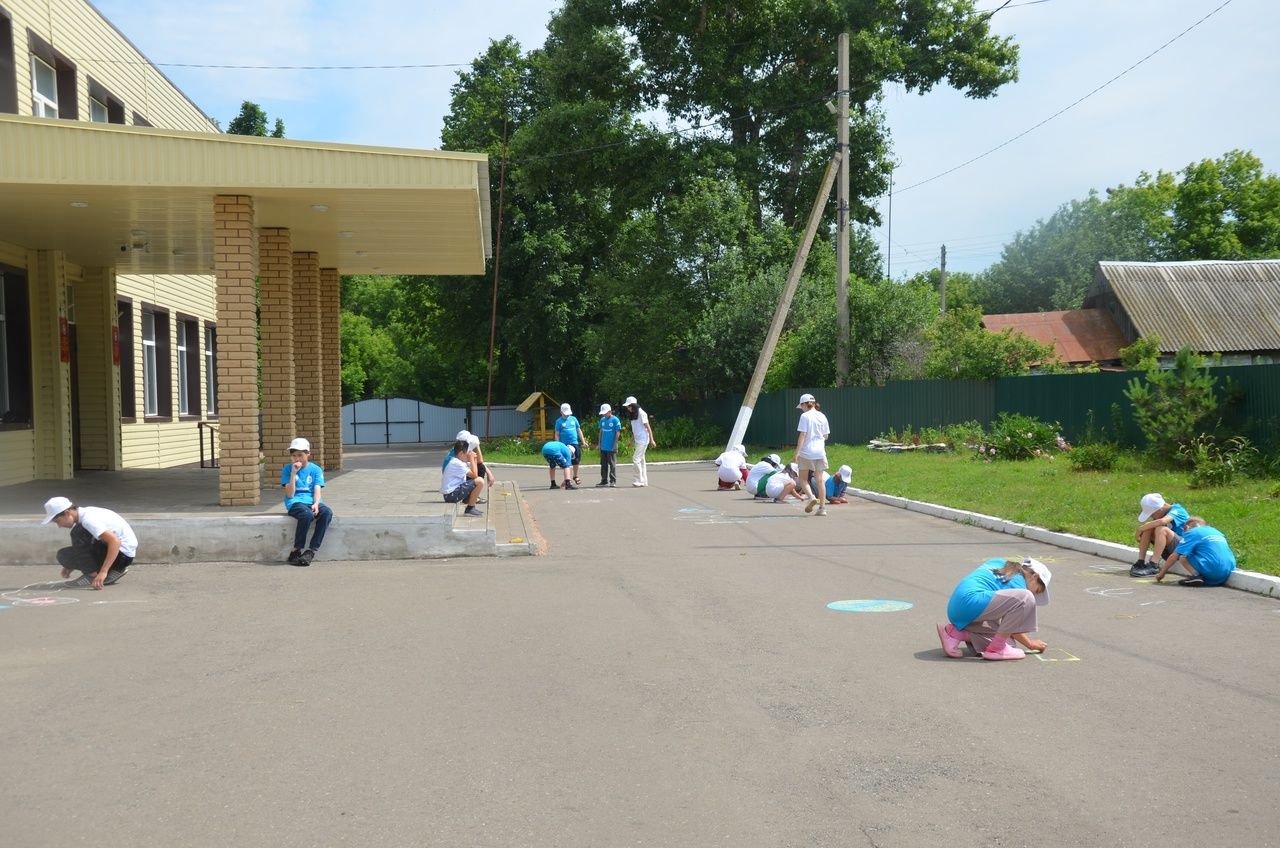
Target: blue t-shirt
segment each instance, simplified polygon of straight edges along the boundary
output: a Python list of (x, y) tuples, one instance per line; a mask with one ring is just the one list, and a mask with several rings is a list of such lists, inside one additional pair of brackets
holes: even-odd
[(599, 450), (604, 451), (612, 451), (616, 450), (618, 435), (622, 428), (621, 420), (613, 414), (600, 418), (599, 437)]
[(947, 611), (948, 619), (957, 629), (962, 630), (979, 618), (990, 602), (997, 591), (1005, 589), (1028, 589), (1027, 584), (1021, 573), (1017, 571), (1007, 582), (992, 570), (1005, 566), (1005, 559), (990, 559), (964, 577), (953, 592), (948, 603)]
[(1181, 536), (1189, 519), (1189, 514), (1185, 508), (1180, 504), (1175, 503), (1170, 506), (1167, 516), (1173, 518), (1169, 528), (1176, 534)]
[(578, 420), (574, 415), (560, 417), (555, 423), (555, 428), (558, 440), (565, 444), (572, 445), (577, 445), (579, 440), (578, 437), (580, 425)]
[(1222, 585), (1236, 566), (1236, 560), (1223, 534), (1212, 526), (1199, 526), (1186, 531), (1175, 551), (1179, 555), (1185, 556), (1208, 586)]
[(549, 441), (543, 445), (541, 452), (542, 456), (550, 463), (558, 460), (560, 467), (568, 467), (572, 462), (572, 452), (566, 444), (555, 441)]
[(837, 498), (844, 495), (844, 490), (849, 488), (849, 480), (841, 480), (838, 485), (836, 482), (836, 477), (833, 473), (827, 480), (827, 498)]
[[(314, 490), (325, 486), (323, 469), (315, 463), (309, 462), (306, 466), (299, 471), (296, 480), (294, 497), (285, 496), (284, 503), (286, 510), (290, 509), (294, 504), (312, 505), (315, 501)], [(289, 482), (293, 463), (286, 463), (282, 466), (281, 477), (281, 485), (286, 487)]]

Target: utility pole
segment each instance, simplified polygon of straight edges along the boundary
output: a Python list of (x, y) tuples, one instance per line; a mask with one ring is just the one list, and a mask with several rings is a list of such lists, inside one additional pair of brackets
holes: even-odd
[(946, 310), (946, 246), (942, 244), (941, 249), (940, 278), (941, 312), (945, 316)]
[(888, 201), (886, 259), (886, 276), (890, 281), (892, 280), (891, 267), (892, 236), (892, 226), (893, 184), (893, 171), (892, 168), (889, 177), (889, 190)]
[(793, 299), (825, 207), (830, 195), (842, 155), (840, 151), (836, 151), (829, 163), (811, 211), (807, 227), (796, 254), (750, 381), (726, 448), (728, 450), (743, 441), (751, 416)]
[(836, 254), (837, 268), (837, 325), (836, 367), (837, 385), (842, 386), (848, 383), (849, 370), (848, 351), (850, 336), (849, 291), (849, 258), (850, 244), (849, 221), (849, 38), (848, 32), (839, 34), (838, 45), (837, 149), (840, 159), (837, 187), (838, 213)]

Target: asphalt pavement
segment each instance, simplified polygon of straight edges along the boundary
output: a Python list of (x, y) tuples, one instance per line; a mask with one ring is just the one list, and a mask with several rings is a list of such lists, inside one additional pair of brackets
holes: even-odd
[[(310, 568), (219, 563), (135, 567), (123, 582), (100, 592), (28, 586), (58, 576), (32, 567), (0, 567), (0, 711), (6, 735), (0, 790), (5, 845), (234, 846), (1263, 846), (1280, 844), (1273, 808), (1280, 791), (1279, 601), (1238, 592), (1131, 581), (1118, 563), (856, 499), (822, 518), (715, 489), (711, 465), (650, 469), (651, 486), (611, 489), (547, 490), (545, 469), (502, 469), (521, 484), (546, 555), (403, 562), (318, 562)], [(934, 630), (956, 581), (980, 562), (1005, 555), (1036, 555), (1053, 569), (1052, 602), (1040, 615), (1046, 655), (1001, 663), (943, 657)], [(846, 605), (866, 611), (833, 611), (839, 601), (898, 602)]]

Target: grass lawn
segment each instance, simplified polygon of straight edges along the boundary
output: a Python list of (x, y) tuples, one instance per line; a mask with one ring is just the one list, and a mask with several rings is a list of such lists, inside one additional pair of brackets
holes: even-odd
[[(1152, 471), (1128, 456), (1111, 472), (1075, 472), (1063, 458), (1018, 462), (977, 462), (968, 451), (955, 454), (883, 453), (845, 445), (828, 445), (830, 465), (850, 464), (855, 487), (982, 513), (1063, 532), (1132, 545), (1141, 495), (1159, 491), (1167, 500), (1182, 503), (1192, 515), (1200, 515), (1227, 536), (1241, 568), (1280, 576), (1280, 501), (1267, 496), (1277, 488), (1277, 481), (1245, 479), (1223, 488), (1189, 489), (1185, 472)], [(651, 462), (715, 458), (723, 448), (715, 447), (649, 450), (647, 457)], [(485, 451), (488, 461), (543, 465), (540, 455)], [(598, 453), (590, 449), (583, 458), (585, 466), (598, 466)], [(772, 449), (751, 446), (747, 457), (752, 461)], [(620, 467), (629, 464), (629, 442), (619, 457)], [(791, 459), (792, 449), (775, 449), (786, 460)]]

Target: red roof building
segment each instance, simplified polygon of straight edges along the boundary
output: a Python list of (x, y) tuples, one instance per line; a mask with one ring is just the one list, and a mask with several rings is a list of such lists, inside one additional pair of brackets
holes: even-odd
[(1008, 329), (1022, 334), (1042, 344), (1051, 344), (1064, 364), (1074, 365), (1096, 363), (1103, 368), (1119, 366), (1120, 357), (1119, 349), (1129, 344), (1120, 329), (1107, 312), (1101, 309), (1081, 309), (1062, 311), (984, 315), (983, 324), (987, 330), (998, 333)]

